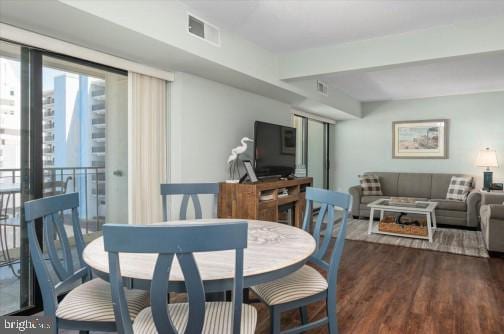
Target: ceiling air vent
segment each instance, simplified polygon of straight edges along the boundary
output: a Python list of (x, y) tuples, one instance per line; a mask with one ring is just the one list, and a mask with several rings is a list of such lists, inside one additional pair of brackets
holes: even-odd
[(328, 87), (326, 83), (319, 80), (317, 80), (316, 83), (316, 91), (325, 96), (328, 96)]
[(201, 19), (197, 18), (193, 14), (188, 14), (188, 32), (192, 35), (208, 42), (217, 46), (220, 46), (220, 32), (218, 28)]

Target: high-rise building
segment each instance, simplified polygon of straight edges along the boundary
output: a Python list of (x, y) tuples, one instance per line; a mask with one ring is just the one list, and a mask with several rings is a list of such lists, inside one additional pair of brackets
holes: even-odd
[[(49, 177), (58, 178), (64, 181), (70, 176), (74, 178), (69, 183), (69, 189), (74, 185), (81, 194), (81, 207), (94, 218), (105, 216), (105, 174), (103, 169), (105, 165), (106, 129), (106, 109), (105, 80), (88, 76), (66, 73), (54, 77), (53, 89), (45, 91), (43, 95), (43, 154), (44, 166)], [(64, 176), (59, 176), (61, 169), (64, 169)], [(55, 171), (51, 177), (51, 170)]]
[[(1, 87), (0, 92), (0, 169), (17, 169), (20, 165), (20, 81), (18, 75), (18, 63), (14, 61), (4, 58), (0, 58), (0, 83)], [(13, 173), (5, 172), (0, 175), (0, 182), (14, 182), (9, 177)]]

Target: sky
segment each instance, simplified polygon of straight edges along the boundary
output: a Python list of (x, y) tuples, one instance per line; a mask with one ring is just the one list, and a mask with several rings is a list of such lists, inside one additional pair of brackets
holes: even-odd
[[(43, 91), (54, 89), (54, 80), (56, 77), (70, 72), (63, 71), (51, 68), (44, 66), (43, 69)], [(20, 62), (15, 60), (6, 59), (11, 65), (17, 81), (19, 82), (20, 78)]]

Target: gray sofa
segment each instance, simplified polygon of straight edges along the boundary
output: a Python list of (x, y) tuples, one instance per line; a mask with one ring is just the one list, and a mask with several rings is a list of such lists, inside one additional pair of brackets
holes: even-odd
[[(459, 174), (419, 173), (373, 172), (368, 174), (377, 175), (380, 180), (383, 196), (362, 196), (360, 185), (351, 187), (349, 191), (353, 198), (352, 209), (352, 215), (355, 217), (369, 217), (370, 209), (366, 206), (370, 203), (380, 198), (399, 197), (413, 197), (419, 200), (430, 200), (438, 202), (436, 213), (437, 223), (449, 225), (471, 227), (475, 228), (479, 226), (479, 215), (481, 200), (481, 192), (472, 190), (465, 201), (446, 200), (446, 196), (450, 181), (452, 176), (463, 176)], [(379, 213), (377, 212), (375, 217), (378, 218)]]
[(504, 196), (492, 193), (483, 195), (483, 202), (481, 208), (481, 227), (482, 233), (486, 246), (489, 251), (504, 253)]

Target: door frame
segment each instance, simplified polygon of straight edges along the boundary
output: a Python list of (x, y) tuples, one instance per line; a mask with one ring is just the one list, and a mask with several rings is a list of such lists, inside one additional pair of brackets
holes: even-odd
[(308, 120), (318, 122), (323, 124), (324, 128), (324, 143), (323, 141), (325, 157), (323, 169), (324, 173), (323, 180), (324, 188), (329, 190), (329, 181), (330, 159), (330, 123), (314, 118), (307, 117), (306, 115), (301, 114), (293, 113), (293, 124), (294, 122), (294, 117), (298, 117), (302, 119), (303, 137), (302, 149), (303, 153), (303, 163), (306, 169), (306, 176), (309, 173), (308, 166), (309, 153), (308, 148), (309, 135), (308, 132)]

